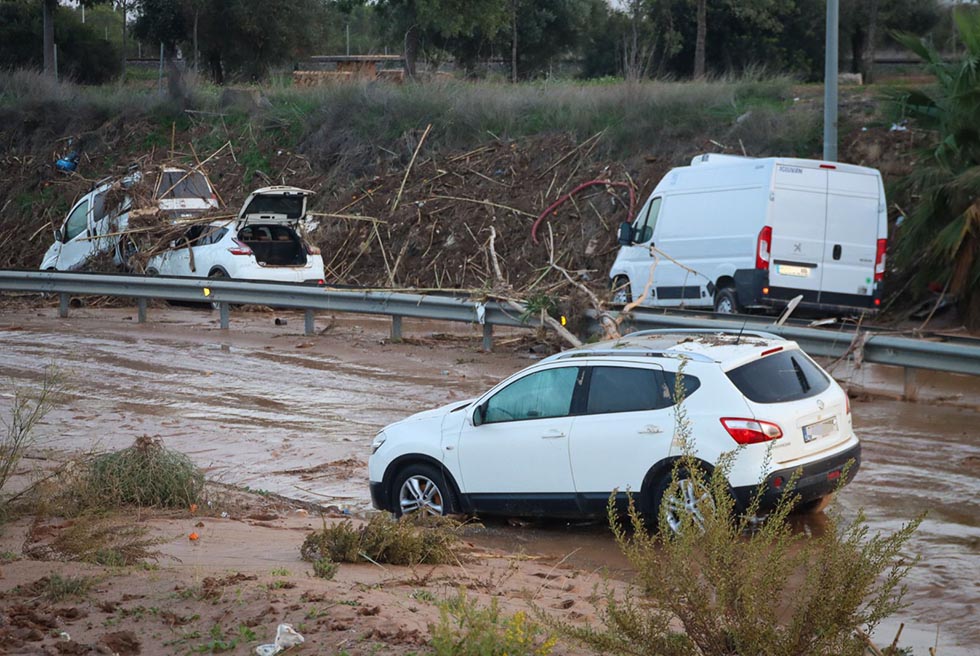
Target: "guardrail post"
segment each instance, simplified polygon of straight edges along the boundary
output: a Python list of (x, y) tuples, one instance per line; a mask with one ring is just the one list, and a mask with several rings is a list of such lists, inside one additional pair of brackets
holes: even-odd
[(230, 319), (230, 303), (223, 301), (219, 303), (220, 328), (226, 331), (229, 327)]
[(905, 401), (916, 402), (918, 398), (917, 369), (910, 367), (904, 367), (904, 380), (903, 397)]
[(392, 315), (390, 338), (393, 342), (402, 340), (402, 317), (399, 315)]
[(304, 329), (305, 335), (309, 336), (314, 334), (315, 330), (315, 315), (313, 309), (308, 308), (305, 309), (304, 322)]
[(482, 344), (484, 352), (491, 352), (493, 344), (493, 325), (489, 323), (483, 323), (483, 340)]
[(147, 298), (137, 298), (138, 322), (141, 324), (146, 322), (147, 314)]
[(59, 318), (68, 318), (70, 297), (68, 293), (59, 293)]

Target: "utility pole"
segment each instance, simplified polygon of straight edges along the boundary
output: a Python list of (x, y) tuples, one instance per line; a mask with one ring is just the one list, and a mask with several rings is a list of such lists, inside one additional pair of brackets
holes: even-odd
[(828, 161), (837, 161), (838, 153), (838, 43), (839, 21), (839, 0), (827, 0), (825, 58), (824, 128), (823, 151), (823, 160)]

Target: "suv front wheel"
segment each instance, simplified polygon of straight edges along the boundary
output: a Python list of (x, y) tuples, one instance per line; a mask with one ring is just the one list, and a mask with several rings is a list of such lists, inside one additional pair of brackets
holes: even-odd
[(392, 508), (396, 517), (417, 512), (430, 515), (447, 515), (453, 512), (452, 493), (442, 473), (432, 466), (424, 464), (414, 464), (406, 467), (394, 478)]

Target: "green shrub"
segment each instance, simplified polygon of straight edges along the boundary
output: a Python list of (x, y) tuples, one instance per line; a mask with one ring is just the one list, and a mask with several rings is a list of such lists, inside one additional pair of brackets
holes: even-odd
[(328, 580), (332, 580), (337, 572), (339, 565), (328, 558), (321, 558), (313, 561), (313, 570), (316, 577)]
[(457, 529), (459, 525), (445, 518), (418, 518), (406, 517), (395, 519), (387, 514), (378, 514), (371, 517), (367, 523), (358, 527), (348, 520), (312, 533), (305, 539), (301, 549), (301, 556), (304, 560), (315, 563), (323, 560), (352, 563), (368, 561), (398, 565), (441, 564), (457, 562), (455, 551), (458, 542)]
[(458, 595), (439, 604), (440, 619), (438, 624), (430, 625), (431, 640), (430, 645), (436, 656), (546, 656), (552, 653), (556, 640), (554, 636), (546, 634), (541, 626), (528, 618), (526, 612), (520, 611), (507, 619), (501, 617), (496, 598), (492, 599), (489, 607), (479, 607), (461, 590)]
[(710, 476), (699, 467), (683, 403), (676, 406), (676, 430), (684, 455), (677, 461), (667, 498), (675, 491), (682, 471), (693, 485), (707, 494), (697, 513), (682, 514), (679, 531), (669, 529), (665, 503), (656, 516), (659, 530), (653, 535), (630, 497), (627, 526), (623, 524), (612, 496), (608, 508), (609, 521), (617, 544), (637, 572), (637, 585), (618, 597), (609, 592), (599, 610), (601, 626), (574, 627), (554, 621), (563, 633), (607, 654), (656, 654), (660, 656), (726, 656), (732, 654), (804, 654), (808, 656), (862, 656), (867, 645), (861, 631), (869, 635), (882, 619), (901, 608), (905, 589), (901, 582), (913, 562), (902, 551), (923, 518), (914, 519), (893, 534), (870, 535), (863, 513), (847, 522), (831, 511), (824, 532), (798, 538), (788, 518), (796, 500), (791, 491), (796, 479), (788, 483), (789, 490), (760, 525), (755, 516), (764, 486), (760, 486), (746, 513), (738, 517), (727, 482), (737, 451), (723, 455)]
[(139, 438), (128, 448), (98, 456), (89, 465), (87, 476), (82, 480), (80, 493), (90, 500), (104, 507), (114, 507), (125, 504), (147, 507), (187, 508), (199, 500), (204, 488), (204, 476), (186, 455), (165, 448), (159, 440), (144, 436)]

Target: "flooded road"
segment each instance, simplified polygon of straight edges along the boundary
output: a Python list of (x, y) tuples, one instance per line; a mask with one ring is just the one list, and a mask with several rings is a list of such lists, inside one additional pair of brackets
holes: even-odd
[[(134, 309), (75, 309), (68, 320), (57, 319), (54, 308), (0, 310), (0, 403), (0, 413), (9, 408), (11, 384), (36, 384), (46, 365), (55, 364), (66, 374), (72, 389), (68, 398), (46, 418), (37, 447), (62, 452), (88, 452), (125, 447), (140, 435), (160, 436), (168, 446), (188, 453), (213, 479), (361, 512), (369, 508), (366, 465), (370, 441), (379, 428), (410, 413), (474, 395), (530, 362), (530, 354), (478, 352), (479, 332), (465, 327), (404, 322), (409, 343), (388, 344), (386, 320), (348, 317), (318, 318), (318, 336), (305, 338), (299, 313), (234, 312), (230, 331), (217, 331), (216, 315), (195, 309), (150, 309), (150, 324), (136, 325)], [(980, 472), (980, 440), (976, 437), (980, 388), (977, 380), (934, 375), (920, 377), (926, 402), (911, 404), (887, 400), (853, 401), (853, 414), (864, 448), (862, 470), (839, 502), (847, 518), (864, 508), (872, 530), (894, 530), (921, 511), (929, 512), (908, 550), (922, 557), (907, 579), (911, 606), (881, 629), (879, 641), (890, 641), (899, 621), (907, 623), (901, 642), (922, 654), (938, 640), (940, 656), (974, 654), (980, 641)], [(628, 575), (628, 567), (601, 524), (535, 524), (515, 527), (491, 521), (475, 538), (489, 545), (559, 559), (588, 570), (605, 568), (615, 575)], [(846, 374), (870, 388), (877, 384), (890, 390), (901, 378), (901, 371), (867, 368)], [(432, 337), (432, 330), (451, 330), (453, 335)], [(276, 316), (289, 318), (286, 327), (273, 324)]]

